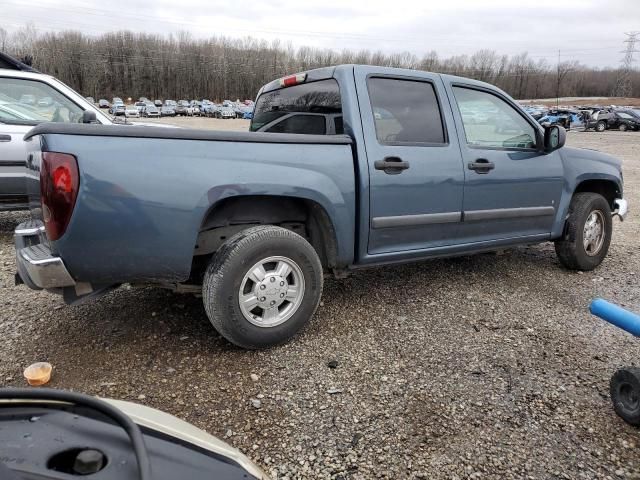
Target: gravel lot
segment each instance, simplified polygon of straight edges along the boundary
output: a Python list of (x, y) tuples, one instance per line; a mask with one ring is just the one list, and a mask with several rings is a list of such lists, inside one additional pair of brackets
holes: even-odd
[[(613, 414), (608, 392), (609, 377), (618, 366), (638, 364), (640, 342), (588, 314), (586, 305), (597, 295), (640, 311), (640, 250), (639, 245), (640, 133), (569, 133), (569, 144), (602, 150), (625, 159), (626, 194), (632, 209), (626, 222), (614, 221), (614, 238), (608, 258), (596, 272), (576, 273), (560, 269), (551, 243), (507, 252), (362, 271), (345, 280), (326, 280), (324, 300), (310, 327), (288, 345), (267, 351), (247, 352), (232, 347), (212, 330), (199, 299), (150, 288), (138, 289), (122, 288), (88, 305), (68, 307), (58, 297), (13, 286), (14, 260), (11, 231), (26, 215), (0, 213), (0, 385), (25, 386), (21, 369), (35, 361), (49, 361), (55, 366), (51, 386), (140, 402), (175, 414), (240, 448), (275, 478), (577, 478), (640, 478), (640, 434)], [(205, 119), (176, 119), (174, 123), (196, 122), (207, 127), (222, 122)]]

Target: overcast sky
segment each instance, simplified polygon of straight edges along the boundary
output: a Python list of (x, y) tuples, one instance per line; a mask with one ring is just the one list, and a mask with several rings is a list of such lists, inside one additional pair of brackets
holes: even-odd
[(555, 64), (560, 48), (562, 60), (577, 60), (588, 65), (603, 66), (617, 66), (622, 56), (624, 32), (640, 30), (640, 0), (373, 0), (364, 1), (332, 0), (274, 0), (245, 2), (241, 0), (117, 0), (86, 1), (73, 0), (1, 0), (0, 27), (13, 31), (31, 20), (39, 31), (74, 29), (93, 35), (119, 29), (165, 34), (187, 30), (195, 37), (218, 35), (234, 37), (250, 36), (268, 39), (278, 38), (295, 46), (306, 45), (339, 49), (363, 49), (392, 51), (408, 51), (420, 55), (434, 49), (442, 56), (472, 53), (484, 47), (508, 54), (527, 52), (534, 58), (544, 58)]

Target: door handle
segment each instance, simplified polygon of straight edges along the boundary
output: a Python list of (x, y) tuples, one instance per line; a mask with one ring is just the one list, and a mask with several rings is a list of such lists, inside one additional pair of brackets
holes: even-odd
[(374, 168), (377, 170), (383, 170), (387, 174), (393, 175), (398, 174), (410, 167), (409, 162), (403, 161), (398, 157), (390, 156), (385, 158), (382, 160), (376, 160), (374, 163)]
[(12, 139), (11, 135), (1, 134), (0, 135), (0, 142), (10, 142)]
[(485, 159), (480, 158), (473, 162), (468, 162), (468, 169), (476, 171), (476, 173), (481, 174), (487, 174), (491, 170), (495, 168), (495, 164)]

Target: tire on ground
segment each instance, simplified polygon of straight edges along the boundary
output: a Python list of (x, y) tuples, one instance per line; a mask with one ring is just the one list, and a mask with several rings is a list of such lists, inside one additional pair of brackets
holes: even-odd
[[(555, 250), (560, 263), (566, 268), (574, 270), (582, 270), (587, 271), (592, 270), (601, 264), (607, 254), (612, 235), (612, 219), (610, 207), (606, 199), (600, 194), (589, 192), (581, 192), (574, 194), (569, 207), (569, 213), (563, 237), (555, 241)], [(589, 255), (585, 249), (583, 241), (585, 223), (593, 211), (601, 211), (604, 223), (603, 228), (605, 238), (602, 245), (595, 255)]]
[[(270, 347), (287, 341), (302, 329), (310, 320), (319, 304), (323, 286), (323, 274), (321, 262), (314, 248), (301, 236), (289, 230), (273, 226), (259, 226), (249, 228), (229, 238), (213, 257), (206, 271), (203, 282), (203, 301), (207, 315), (211, 323), (221, 335), (235, 345), (248, 349), (256, 349)], [(278, 325), (267, 327), (256, 325), (247, 320), (240, 309), (239, 296), (241, 285), (245, 276), (254, 265), (264, 259), (275, 256), (285, 257), (294, 261), (300, 268), (304, 281), (304, 294), (300, 304), (290, 318)]]
[(598, 121), (595, 127), (595, 130), (598, 132), (602, 132), (606, 130), (607, 126), (606, 122), (602, 121)]
[(615, 411), (620, 417), (628, 423), (635, 426), (640, 426), (640, 368), (625, 367), (615, 372), (610, 381), (610, 392)]

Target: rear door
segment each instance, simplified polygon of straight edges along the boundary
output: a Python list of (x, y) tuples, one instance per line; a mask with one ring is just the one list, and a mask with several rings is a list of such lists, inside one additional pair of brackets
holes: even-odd
[(433, 74), (411, 71), (357, 66), (354, 70), (367, 156), (370, 182), (369, 197), (370, 204), (368, 254), (379, 254), (431, 248), (455, 243), (462, 212), (464, 176), (456, 133), (453, 127), (453, 120), (440, 77)]
[(458, 128), (466, 175), (463, 206), (464, 220), (459, 231), (460, 239), (466, 243), (473, 243), (521, 237), (543, 237), (550, 234), (564, 183), (563, 164), (558, 150), (549, 154), (541, 153), (537, 147), (542, 140), (540, 127), (507, 97), (499, 92), (473, 83), (465, 84), (457, 79), (447, 83)]

